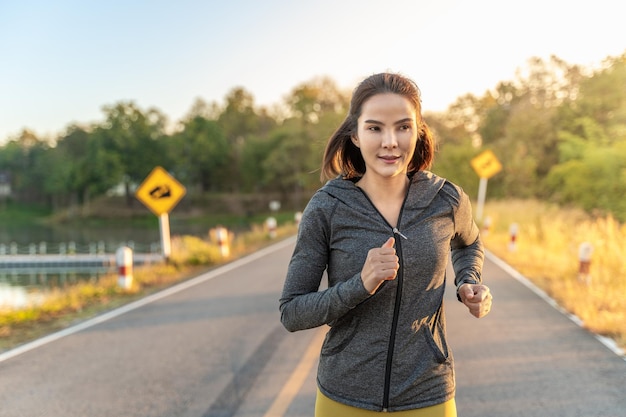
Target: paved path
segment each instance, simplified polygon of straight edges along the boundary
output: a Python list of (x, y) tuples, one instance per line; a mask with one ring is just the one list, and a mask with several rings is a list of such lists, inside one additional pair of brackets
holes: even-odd
[[(446, 295), (448, 333), (455, 357), (457, 385), (457, 409), (460, 417), (626, 417), (626, 358), (606, 346), (539, 295), (540, 291), (509, 267), (490, 255), (484, 269), (485, 279), (494, 294), (494, 308), (488, 316), (479, 320), (471, 316), (455, 298), (453, 288)], [(315, 399), (315, 362), (285, 415), (289, 417), (311, 417)], [(284, 343), (293, 343), (292, 339), (300, 337), (310, 343), (319, 344), (314, 330), (301, 335), (290, 335)], [(280, 358), (285, 352), (279, 351), (269, 368), (280, 369)], [(237, 417), (263, 415), (246, 412), (243, 406)]]
[(579, 326), (509, 274), (508, 268), (503, 269), (496, 263), (489, 261), (485, 267), (485, 274), (494, 295), (494, 309), (485, 319), (477, 320), (464, 316), (460, 303), (449, 303), (449, 331), (457, 366), (457, 402), (460, 416), (467, 417), (481, 416), (532, 417), (538, 416), (561, 417), (626, 417), (626, 361), (597, 340), (594, 336)]
[[(64, 333), (13, 351), (0, 353), (0, 417), (84, 417), (117, 416), (158, 417), (312, 417), (315, 397), (315, 372), (322, 329), (287, 333), (278, 322), (278, 299), (288, 260), (293, 249), (293, 240), (288, 240), (244, 259), (222, 267), (168, 290), (80, 325)], [(489, 259), (485, 267), (485, 279), (494, 294), (494, 309), (490, 315), (480, 320), (473, 318), (455, 298), (452, 285), (447, 295), (448, 330), (456, 361), (459, 417), (534, 417), (626, 417), (626, 361), (513, 277), (510, 271)]]

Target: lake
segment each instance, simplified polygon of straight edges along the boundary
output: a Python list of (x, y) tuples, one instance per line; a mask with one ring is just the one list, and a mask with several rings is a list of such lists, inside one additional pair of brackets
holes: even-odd
[[(130, 246), (138, 253), (161, 253), (158, 219), (154, 218), (154, 227), (146, 226), (137, 226), (129, 222), (125, 224), (121, 222), (105, 226), (96, 227), (90, 226), (50, 226), (35, 224), (25, 227), (8, 224), (0, 225), (0, 260), (7, 259), (13, 254), (101, 253), (114, 254), (120, 246)], [(38, 290), (44, 290), (56, 287), (62, 287), (86, 280), (96, 280), (101, 276), (115, 271), (115, 266), (97, 267), (12, 268), (3, 267), (0, 261), (0, 307), (20, 307), (36, 300)], [(178, 220), (170, 220), (170, 235), (191, 235), (204, 238), (208, 235), (209, 227)]]

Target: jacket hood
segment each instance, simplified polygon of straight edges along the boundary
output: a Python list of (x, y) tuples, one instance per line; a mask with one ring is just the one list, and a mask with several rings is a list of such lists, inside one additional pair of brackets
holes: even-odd
[[(446, 180), (429, 171), (418, 171), (411, 176), (406, 205), (414, 209), (421, 209), (427, 207), (432, 201), (445, 184)], [(320, 190), (330, 195), (345, 204), (366, 213), (376, 211), (371, 204), (363, 204), (368, 202), (366, 195), (360, 188), (355, 185), (358, 179), (345, 179), (340, 176), (327, 182)]]

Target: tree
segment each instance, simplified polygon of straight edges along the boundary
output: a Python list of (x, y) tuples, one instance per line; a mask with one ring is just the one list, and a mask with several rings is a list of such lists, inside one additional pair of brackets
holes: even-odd
[(172, 156), (173, 165), (181, 181), (191, 184), (198, 184), (203, 192), (210, 191), (222, 191), (227, 180), (226, 174), (230, 160), (229, 147), (223, 132), (217, 122), (198, 115), (186, 121), (183, 125), (183, 129), (168, 140), (168, 154)]
[(579, 143), (581, 156), (553, 167), (546, 181), (553, 193), (553, 199), (562, 204), (574, 204), (588, 211), (599, 210), (612, 213), (622, 221), (626, 221), (626, 202), (620, 196), (626, 195), (626, 144), (622, 143), (617, 146), (595, 146), (588, 143)]
[(215, 101), (209, 104), (200, 98), (196, 98), (196, 99), (187, 114), (181, 122), (183, 124), (184, 124), (197, 117), (201, 117), (210, 120), (216, 120), (220, 117), (221, 110), (219, 106)]
[(263, 164), (267, 184), (271, 184), (283, 193), (292, 195), (296, 206), (303, 206), (303, 191), (317, 188), (319, 184), (319, 169), (326, 141), (341, 122), (347, 113), (348, 103), (348, 95), (337, 88), (336, 84), (328, 78), (316, 78), (294, 88), (290, 94), (285, 99), (285, 103), (289, 117), (275, 133), (273, 142), (275, 146), (267, 156)]
[(86, 129), (76, 125), (70, 125), (65, 134), (57, 139), (56, 146), (49, 150), (48, 154), (50, 169), (50, 174), (45, 178), (44, 186), (53, 203), (53, 207), (58, 208), (68, 205), (72, 206), (83, 203), (83, 198), (88, 185), (85, 180), (84, 169), (88, 163), (86, 159), (90, 134)]
[(45, 193), (42, 185), (45, 177), (51, 173), (46, 168), (42, 158), (50, 147), (48, 142), (39, 138), (30, 130), (24, 129), (16, 138), (10, 141), (3, 147), (0, 159), (0, 171), (4, 171), (9, 172), (12, 184), (11, 187), (15, 197), (19, 200), (28, 202), (45, 203), (46, 199)]
[(328, 77), (316, 77), (309, 81), (301, 84), (295, 87), (285, 101), (291, 112), (292, 117), (300, 120), (304, 123), (310, 123), (315, 124), (319, 122), (325, 114), (332, 114), (343, 113), (347, 108), (348, 101), (347, 94), (339, 89), (334, 81)]
[(515, 86), (510, 82), (501, 82), (496, 85), (494, 96), (489, 95), (489, 103), (484, 110), (483, 115), (478, 131), (481, 138), (481, 144), (488, 147), (499, 141), (505, 136), (507, 124), (511, 112), (511, 108), (519, 94)]
[(162, 145), (166, 120), (165, 116), (155, 109), (150, 109), (144, 113), (132, 102), (121, 102), (111, 106), (105, 106), (103, 110), (106, 116), (105, 122), (97, 128), (97, 133), (106, 151), (115, 154), (124, 173), (122, 180), (124, 184), (127, 204), (132, 205), (134, 200), (132, 192), (132, 186), (140, 183), (156, 165), (165, 165), (168, 161), (168, 157), (165, 153)]
[(610, 212), (622, 220), (626, 220), (626, 203), (619, 197), (626, 194), (626, 55), (606, 61), (604, 67), (596, 71), (592, 76), (581, 81), (576, 96), (566, 101), (559, 110), (559, 163), (552, 167), (546, 181), (546, 185), (554, 200), (561, 203), (575, 204), (589, 211), (596, 209)]
[(120, 184), (127, 178), (126, 169), (122, 161), (122, 157), (119, 152), (109, 146), (109, 133), (101, 127), (96, 127), (90, 135), (84, 159), (82, 159), (79, 167), (82, 179), (80, 183), (79, 191), (83, 193), (80, 199), (84, 204), (92, 198), (104, 194), (115, 186)]
[(241, 187), (241, 173), (246, 167), (242, 165), (242, 156), (247, 142), (252, 135), (261, 136), (266, 132), (261, 131), (261, 125), (266, 129), (270, 129), (274, 126), (271, 122), (269, 127), (263, 125), (254, 105), (254, 99), (252, 95), (240, 86), (231, 90), (227, 95), (225, 99), (226, 103), (222, 112), (219, 116), (217, 121), (225, 136), (229, 146), (228, 153), (230, 160), (228, 166), (228, 171), (225, 176), (228, 181), (224, 184), (232, 191), (240, 191)]

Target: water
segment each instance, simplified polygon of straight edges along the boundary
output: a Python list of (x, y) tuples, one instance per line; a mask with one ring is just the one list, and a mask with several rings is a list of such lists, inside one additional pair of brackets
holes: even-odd
[[(130, 221), (126, 223), (117, 222), (109, 225), (99, 227), (93, 226), (79, 226), (57, 225), (52, 226), (36, 224), (15, 226), (10, 224), (0, 226), (0, 243), (8, 244), (15, 242), (20, 245), (27, 245), (32, 243), (47, 242), (51, 244), (74, 241), (78, 244), (86, 244), (93, 242), (104, 241), (108, 244), (113, 245), (120, 242), (133, 241), (143, 244), (160, 241), (158, 218), (154, 217), (153, 227), (143, 225), (139, 226), (135, 225)], [(208, 227), (177, 220), (170, 219), (170, 226), (171, 235), (181, 234), (206, 235)]]
[[(153, 227), (137, 226), (129, 222), (125, 224), (115, 224), (104, 227), (80, 226), (59, 226), (33, 225), (16, 227), (9, 224), (0, 225), (0, 259), (16, 254), (22, 254), (97, 253), (113, 254), (121, 246), (130, 246), (138, 253), (161, 253), (158, 219), (155, 218)], [(7, 268), (0, 265), (0, 307), (21, 307), (37, 301), (41, 293), (49, 289), (63, 287), (87, 280), (96, 281), (103, 275), (115, 272), (115, 266), (101, 267)], [(170, 235), (191, 235), (201, 237), (207, 237), (209, 227), (180, 221), (170, 221)]]
[[(129, 221), (125, 223), (118, 222), (99, 227), (95, 226), (79, 226), (57, 225), (52, 226), (36, 224), (15, 226), (10, 224), (0, 225), (0, 245), (7, 247), (15, 243), (23, 253), (28, 253), (26, 248), (33, 245), (38, 247), (43, 241), (49, 253), (58, 253), (59, 244), (73, 242), (80, 252), (88, 253), (89, 245), (105, 244), (107, 253), (114, 253), (116, 248), (130, 241), (143, 248), (148, 248), (153, 244), (160, 244), (159, 220), (155, 217), (152, 225), (137, 225)], [(190, 235), (204, 237), (208, 234), (209, 226), (192, 223), (179, 219), (170, 219), (170, 236), (181, 235)]]
[(102, 276), (114, 272), (109, 268), (59, 269), (57, 271), (40, 269), (16, 270), (4, 270), (0, 268), (0, 308), (21, 308), (29, 305), (36, 304), (43, 300), (42, 294), (55, 288), (63, 288), (82, 281), (96, 281)]

